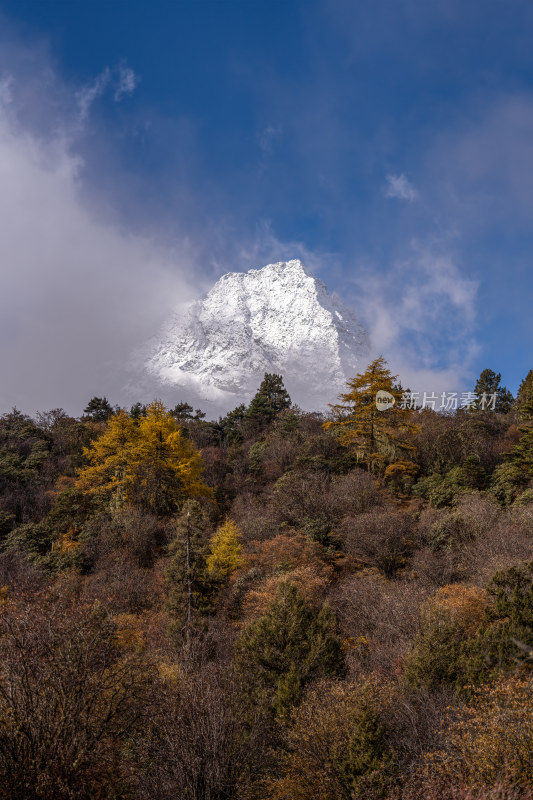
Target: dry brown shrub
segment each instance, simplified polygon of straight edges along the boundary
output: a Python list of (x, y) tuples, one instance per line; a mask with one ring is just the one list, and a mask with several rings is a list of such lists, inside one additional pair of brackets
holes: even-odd
[(424, 604), (423, 613), (432, 619), (443, 618), (452, 622), (468, 635), (474, 635), (479, 628), (484, 618), (484, 611), (488, 601), (487, 591), (475, 586), (468, 586), (461, 584), (451, 584), (440, 588), (432, 598)]
[(253, 543), (253, 551), (246, 554), (244, 568), (235, 577), (235, 583), (250, 575), (248, 586), (242, 599), (242, 607), (246, 616), (257, 616), (264, 612), (276, 594), (280, 581), (289, 581), (297, 586), (300, 593), (308, 603), (314, 606), (320, 606), (326, 588), (332, 579), (333, 567), (323, 560), (323, 550), (317, 543), (309, 541), (303, 534), (296, 533), (292, 535), (280, 535), (266, 541)]
[(419, 777), (426, 753), (437, 748), (441, 741), (441, 723), (454, 698), (452, 691), (448, 689), (429, 690), (421, 689), (415, 692), (407, 690), (403, 687), (397, 687), (394, 701), (383, 710), (382, 716), (388, 731), (388, 737), (396, 754), (398, 778), (404, 785)]
[(504, 571), (518, 562), (531, 560), (533, 549), (533, 511), (526, 506), (521, 509), (508, 509), (500, 513), (499, 518), (492, 527), (487, 527), (477, 539), (464, 549), (462, 556), (465, 569), (470, 581), (485, 586), (496, 571)]
[(311, 688), (301, 705), (293, 713), (291, 723), (287, 728), (284, 752), (281, 765), (275, 777), (267, 782), (269, 800), (342, 800), (347, 797), (356, 800), (368, 800), (380, 797), (390, 778), (393, 765), (393, 755), (387, 740), (385, 728), (380, 717), (382, 710), (393, 702), (393, 686), (371, 679), (359, 684), (322, 682)]
[(471, 701), (467, 705), (450, 710), (442, 725), (442, 745), (427, 755), (425, 775), (441, 777), (444, 781), (451, 775), (457, 776), (463, 785), (474, 787), (492, 786), (499, 781), (508, 781), (515, 785), (533, 786), (533, 684), (530, 678), (512, 675), (500, 678), (491, 685), (476, 690)]
[(323, 517), (332, 520), (336, 515), (336, 509), (330, 492), (331, 482), (329, 475), (324, 472), (304, 472), (296, 471), (285, 473), (274, 485), (272, 501), (276, 513), (280, 522), (284, 522), (296, 528), (301, 528), (307, 520)]
[(386, 800), (533, 800), (533, 790), (525, 787), (518, 787), (511, 782), (501, 781), (491, 786), (478, 788), (473, 788), (461, 785), (452, 775), (447, 781), (428, 779), (424, 781), (420, 780), (415, 780), (402, 789), (398, 788), (388, 794)]
[(335, 587), (330, 597), (332, 606), (338, 617), (346, 643), (348, 664), (353, 674), (374, 670), (387, 675), (400, 674), (403, 657), (408, 650), (419, 627), (419, 612), (421, 604), (428, 596), (428, 589), (415, 582), (407, 581), (389, 581), (376, 574), (359, 574), (351, 576)]
[(460, 580), (462, 576), (462, 571), (458, 552), (447, 550), (435, 550), (429, 547), (423, 547), (415, 552), (411, 560), (411, 564), (413, 576), (417, 578), (421, 584), (429, 590)]
[(7, 587), (11, 595), (15, 594), (20, 595), (29, 596), (39, 591), (46, 581), (44, 577), (32, 563), (21, 554), (12, 552), (0, 554), (0, 587)]
[(376, 479), (367, 472), (361, 469), (356, 469), (334, 479), (331, 486), (331, 496), (333, 504), (339, 517), (364, 513), (376, 506), (382, 505), (384, 501), (383, 496), (378, 487)]
[(265, 574), (275, 573), (282, 574), (301, 565), (316, 565), (323, 555), (323, 548), (300, 533), (282, 534), (267, 541), (255, 542), (251, 543), (248, 551), (244, 557), (246, 569), (254, 568)]
[(283, 582), (288, 581), (296, 586), (300, 594), (308, 605), (319, 607), (323, 599), (325, 590), (331, 578), (332, 570), (330, 566), (321, 562), (315, 566), (309, 565), (298, 567), (283, 575), (271, 576), (262, 580), (258, 585), (247, 593), (243, 602), (243, 611), (246, 618), (256, 617), (263, 614), (276, 596), (279, 584)]
[(289, 438), (281, 432), (275, 431), (268, 436), (265, 449), (262, 459), (262, 476), (265, 481), (272, 482), (278, 479), (290, 466), (293, 462), (297, 454), (299, 447), (299, 443), (293, 438)]
[(104, 800), (121, 795), (127, 778), (123, 757), (124, 743), (139, 731), (151, 681), (150, 663), (142, 656), (121, 648), (113, 623), (100, 608), (47, 602), (43, 597), (40, 603), (28, 604), (9, 603), (3, 610), (0, 622), (0, 791), (2, 797), (24, 800)]
[(533, 511), (526, 506), (502, 511), (491, 497), (476, 492), (463, 497), (454, 509), (425, 509), (421, 514), (418, 529), (418, 537), (421, 547), (413, 556), (412, 565), (415, 574), (428, 586), (437, 586), (461, 580), (484, 586), (495, 572), (506, 569), (519, 561), (530, 559), (533, 548)]
[(346, 553), (365, 566), (376, 567), (387, 577), (393, 577), (407, 562), (407, 558), (414, 548), (416, 534), (414, 517), (407, 512), (394, 509), (379, 509), (375, 508), (368, 512), (344, 519), (336, 531), (343, 543)]
[(97, 600), (115, 613), (137, 613), (158, 604), (161, 599), (161, 586), (153, 570), (139, 568), (136, 563), (123, 552), (118, 551), (101, 558), (97, 563), (95, 571), (86, 578), (80, 594), (82, 601), (91, 603)]
[(270, 539), (279, 533), (279, 521), (271, 503), (271, 493), (267, 491), (263, 495), (259, 496), (248, 493), (244, 493), (238, 496), (232, 505), (230, 516), (236, 523), (242, 532), (244, 542)]
[(267, 741), (260, 720), (248, 720), (248, 726), (240, 712), (236, 687), (230, 675), (213, 663), (188, 671), (175, 662), (161, 662), (152, 704), (142, 740), (138, 739), (130, 754), (132, 763), (132, 782), (137, 800), (175, 800), (179, 798), (198, 800), (244, 796), (239, 789), (258, 768), (264, 754), (264, 747)]

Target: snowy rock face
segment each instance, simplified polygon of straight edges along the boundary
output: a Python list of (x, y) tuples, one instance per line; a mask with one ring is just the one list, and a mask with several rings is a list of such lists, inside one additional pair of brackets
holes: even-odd
[(346, 380), (365, 368), (369, 349), (368, 335), (354, 313), (328, 292), (324, 284), (312, 276), (298, 259), (240, 273), (229, 273), (220, 278), (204, 299), (192, 303), (183, 315), (177, 315), (165, 325), (146, 364), (147, 372), (160, 383), (182, 389), (184, 398), (189, 393), (229, 410), (254, 395), (265, 372), (281, 374), (293, 401), (306, 410), (323, 410), (345, 387)]

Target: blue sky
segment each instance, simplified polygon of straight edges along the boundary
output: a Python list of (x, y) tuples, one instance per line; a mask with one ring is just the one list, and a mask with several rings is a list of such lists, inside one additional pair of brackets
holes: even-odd
[(368, 1), (160, 0), (0, 0), (0, 257), (8, 289), (0, 302), (0, 367), (13, 378), (0, 388), (0, 403), (30, 410), (64, 405), (77, 412), (87, 396), (106, 393), (119, 402), (121, 371), (130, 350), (158, 327), (171, 305), (204, 292), (221, 274), (298, 256), (359, 313), (379, 350), (410, 387), (431, 391), (470, 389), (482, 368), (494, 368), (513, 392), (533, 364), (533, 46), (533, 1), (377, 0)]

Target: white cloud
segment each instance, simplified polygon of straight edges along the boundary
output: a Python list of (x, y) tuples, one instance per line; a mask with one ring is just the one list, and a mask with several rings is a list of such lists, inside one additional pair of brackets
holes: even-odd
[[(95, 194), (95, 187), (85, 194), (84, 160), (76, 151), (72, 118), (65, 114), (47, 129), (21, 122), (18, 91), (20, 85), (26, 103), (32, 104), (27, 82), (13, 80), (8, 84), (7, 104), (0, 105), (0, 262), (3, 282), (0, 297), (0, 411), (15, 405), (28, 412), (62, 406), (72, 413), (80, 413), (90, 396), (106, 394), (113, 402), (125, 402), (122, 387), (128, 379), (126, 367), (132, 347), (152, 335), (176, 302), (193, 297), (198, 290), (190, 285), (196, 266), (195, 255), (189, 242), (175, 239), (172, 250), (149, 235), (127, 229), (105, 216), (103, 199)], [(77, 93), (74, 115), (86, 118), (94, 101), (110, 82), (107, 69), (89, 86)]]
[(417, 192), (404, 174), (397, 175), (397, 176), (390, 174), (386, 176), (387, 184), (385, 195), (388, 198), (395, 198), (412, 202), (417, 196)]
[[(102, 96), (107, 89), (114, 89), (113, 98), (115, 102), (120, 102), (123, 97), (132, 95), (140, 80), (133, 70), (123, 62), (113, 69), (107, 67), (92, 81), (77, 92), (76, 97), (79, 113), (79, 124), (83, 125), (88, 118), (92, 107), (96, 100)], [(1, 99), (1, 84), (0, 86), (0, 101)]]
[(115, 102), (119, 102), (124, 95), (132, 95), (140, 80), (133, 70), (124, 64), (120, 64), (118, 69), (119, 73), (118, 78), (118, 84), (114, 94), (114, 98)]
[(282, 126), (269, 124), (261, 132), (258, 137), (258, 141), (259, 147), (263, 156), (269, 155), (272, 153), (274, 142), (279, 139), (283, 131)]
[(472, 107), (471, 113), (462, 117), (456, 126), (442, 132), (435, 139), (426, 159), (428, 194), (432, 191), (438, 192), (438, 198), (433, 201), (435, 205), (439, 204), (439, 212), (457, 216), (463, 231), (488, 229), (493, 233), (496, 226), (502, 229), (510, 224), (514, 232), (520, 225), (529, 234), (533, 217), (533, 183), (531, 179), (531, 166), (533, 162), (533, 93), (528, 94), (502, 95)]
[(413, 241), (409, 256), (396, 262), (390, 269), (384, 270), (375, 266), (358, 269), (353, 281), (356, 287), (356, 308), (369, 331), (374, 352), (384, 354), (394, 371), (399, 373), (403, 383), (418, 391), (457, 391), (469, 385), (473, 361), (480, 349), (476, 339), (476, 303), (478, 282), (464, 275), (453, 256), (441, 248), (425, 246)]
[(101, 96), (109, 84), (111, 79), (111, 71), (106, 67), (90, 84), (79, 90), (76, 94), (76, 98), (79, 110), (79, 118), (81, 123), (85, 122), (89, 115), (91, 107), (97, 98)]
[(13, 79), (10, 75), (0, 80), (0, 108), (7, 106), (12, 102), (13, 96), (12, 98)]

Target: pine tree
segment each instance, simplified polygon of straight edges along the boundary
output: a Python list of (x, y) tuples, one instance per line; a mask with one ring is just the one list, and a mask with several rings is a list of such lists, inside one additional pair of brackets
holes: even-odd
[(485, 612), (485, 621), (477, 635), (464, 650), (464, 662), (468, 677), (468, 683), (478, 683), (495, 676), (499, 672), (516, 669), (518, 664), (531, 668), (531, 654), (533, 646), (533, 562), (520, 564), (495, 574), (487, 586), (487, 590), (492, 599)]
[(533, 478), (533, 397), (531, 400), (524, 402), (521, 408), (521, 417), (525, 423), (518, 428), (522, 435), (519, 441), (508, 456), (509, 461), (516, 467), (520, 469), (523, 474)]
[(192, 631), (200, 626), (202, 616), (212, 611), (212, 601), (213, 585), (208, 574), (206, 560), (209, 531), (209, 523), (206, 515), (199, 503), (189, 499), (185, 504), (176, 524), (175, 536), (169, 547), (170, 560), (165, 574), (166, 594), (166, 607), (172, 618), (172, 630), (189, 636)]
[(246, 419), (246, 408), (245, 404), (241, 404), (224, 416), (220, 417), (218, 425), (221, 437), (223, 441), (231, 445), (240, 444), (244, 438), (244, 426)]
[(193, 407), (189, 403), (185, 402), (180, 402), (169, 412), (176, 420), (180, 421), (189, 420), (193, 418)]
[(291, 406), (291, 400), (289, 395), (283, 384), (282, 375), (266, 373), (261, 383), (258, 391), (252, 400), (247, 411), (247, 417), (262, 422), (268, 423), (273, 419), (282, 411)]
[[(380, 356), (370, 363), (366, 371), (347, 382), (348, 391), (338, 396), (342, 403), (331, 405), (332, 417), (324, 426), (326, 430), (332, 430), (344, 445), (355, 451), (358, 460), (365, 463), (370, 471), (379, 471), (387, 463), (412, 454), (416, 448), (411, 440), (413, 434), (418, 431), (418, 427), (411, 422), (411, 410), (401, 408), (402, 390), (396, 379), (386, 367), (386, 361)], [(393, 396), (395, 403), (385, 410), (379, 410), (375, 401), (378, 391), (384, 391)]]
[(131, 407), (130, 412), (130, 417), (135, 420), (138, 421), (141, 417), (146, 416), (147, 412), (147, 405), (137, 402)]
[(514, 400), (512, 393), (505, 387), (500, 386), (501, 377), (501, 373), (496, 374), (492, 369), (484, 369), (481, 373), (475, 385), (474, 393), (478, 399), (476, 403), (471, 406), (469, 410), (476, 412), (486, 410), (491, 404), (491, 397), (496, 394), (496, 399), (494, 407), (495, 411), (506, 414), (511, 410)]
[(106, 397), (101, 398), (94, 396), (89, 402), (84, 410), (85, 415), (96, 421), (105, 422), (113, 415), (113, 409)]
[(533, 369), (531, 369), (521, 383), (519, 387), (515, 403), (515, 406), (520, 413), (523, 406), (529, 401), (533, 400)]
[(267, 703), (274, 715), (282, 717), (299, 701), (304, 687), (315, 678), (340, 676), (344, 671), (344, 661), (341, 645), (336, 633), (336, 620), (330, 609), (324, 605), (317, 615), (311, 607), (307, 606), (294, 584), (282, 581), (266, 613), (246, 628), (237, 643), (236, 656), (237, 668), (243, 684), (243, 691), (251, 702)]

